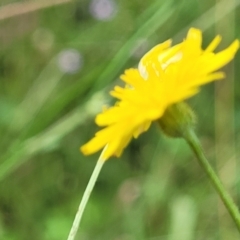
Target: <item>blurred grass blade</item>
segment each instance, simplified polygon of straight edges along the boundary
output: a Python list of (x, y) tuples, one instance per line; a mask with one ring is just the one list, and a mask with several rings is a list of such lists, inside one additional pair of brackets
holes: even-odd
[(53, 58), (49, 63), (43, 70), (35, 81), (32, 86), (29, 90), (21, 104), (17, 107), (15, 115), (13, 119), (18, 119), (18, 121), (15, 121), (11, 124), (14, 130), (20, 130), (24, 128), (29, 122), (33, 120), (42, 107), (44, 105), (56, 86), (63, 76), (64, 74), (58, 67), (56, 62), (56, 58)]
[(160, 27), (171, 17), (175, 10), (173, 6), (173, 1), (167, 1), (162, 4), (162, 1), (156, 0), (139, 18), (135, 21), (138, 22), (138, 26), (135, 27), (136, 31), (126, 42), (113, 58), (111, 61), (96, 81), (91, 93), (99, 90), (103, 83), (108, 84), (120, 71), (124, 66), (128, 60), (131, 52), (134, 48), (138, 39), (143, 38), (148, 38), (152, 34)]
[(45, 1), (32, 1), (20, 3), (14, 3), (6, 5), (0, 8), (0, 20), (5, 20), (14, 17), (24, 14), (31, 13), (39, 10), (57, 5), (69, 3), (74, 1), (70, 0), (52, 0), (48, 1), (44, 0)]
[(12, 172), (25, 162), (32, 156), (37, 153), (41, 151), (48, 151), (56, 147), (62, 138), (73, 130), (78, 126), (84, 123), (90, 116), (95, 115), (103, 104), (105, 98), (102, 92), (94, 94), (90, 101), (88, 101), (85, 105), (75, 109), (70, 113), (45, 131), (33, 137), (28, 139), (23, 142), (12, 147), (9, 152), (5, 155), (1, 161), (0, 168), (0, 181), (1, 181)]
[[(192, 27), (197, 27), (201, 29), (203, 31), (207, 29), (222, 19), (228, 14), (235, 10), (240, 4), (240, 0), (235, 0), (233, 4), (229, 4), (229, 1), (227, 0), (223, 0), (225, 1), (220, 1), (215, 5), (207, 11), (205, 12), (199, 17), (194, 21), (192, 22), (178, 33), (175, 37), (177, 39), (182, 39), (182, 38), (191, 26)], [(215, 12), (216, 12), (216, 8), (221, 9), (221, 14), (216, 15)]]
[(191, 240), (195, 239), (195, 231), (197, 219), (197, 210), (195, 202), (190, 196), (181, 196), (176, 198), (175, 198), (171, 205), (171, 220), (170, 233), (169, 240)]

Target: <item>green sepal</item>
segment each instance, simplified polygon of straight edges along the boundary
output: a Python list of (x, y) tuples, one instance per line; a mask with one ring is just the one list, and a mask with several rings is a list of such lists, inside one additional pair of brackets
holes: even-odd
[(157, 121), (162, 130), (167, 136), (177, 138), (184, 137), (186, 133), (187, 133), (189, 129), (193, 129), (195, 126), (196, 121), (196, 117), (189, 105), (184, 102), (180, 102), (172, 105), (167, 108), (163, 116), (158, 120)]

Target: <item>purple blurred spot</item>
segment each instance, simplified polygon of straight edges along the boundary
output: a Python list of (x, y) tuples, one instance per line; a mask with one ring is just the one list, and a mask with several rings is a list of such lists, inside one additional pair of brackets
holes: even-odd
[(112, 0), (92, 0), (90, 6), (90, 12), (91, 14), (95, 19), (105, 21), (110, 20), (115, 16), (117, 11), (117, 7), (116, 3)]
[(77, 72), (82, 68), (83, 64), (83, 60), (82, 56), (77, 50), (73, 49), (68, 49), (61, 51), (58, 55), (58, 65), (60, 69), (62, 72), (72, 74)]

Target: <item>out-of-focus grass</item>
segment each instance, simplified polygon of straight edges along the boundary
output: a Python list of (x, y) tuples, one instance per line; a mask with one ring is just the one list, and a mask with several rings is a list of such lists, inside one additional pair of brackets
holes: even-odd
[[(50, 240), (66, 239), (78, 205), (97, 158), (97, 154), (85, 158), (79, 151), (79, 146), (88, 140), (98, 128), (94, 124), (94, 115), (101, 110), (101, 106), (111, 101), (106, 93), (118, 79), (118, 75), (126, 68), (136, 66), (141, 55), (157, 43), (173, 37), (175, 41), (180, 41), (190, 26), (199, 27), (206, 31), (204, 35), (204, 44), (213, 37), (220, 21), (227, 24), (220, 34), (230, 42), (229, 36), (223, 36), (231, 30), (233, 39), (240, 36), (238, 25), (228, 20), (235, 12), (235, 22), (239, 22), (239, 1), (217, 3), (213, 1), (132, 1), (122, 0), (114, 3), (116, 12), (111, 19), (101, 21), (90, 14), (91, 1), (83, 0), (61, 5), (55, 6), (7, 19), (0, 22), (0, 193), (0, 239), (13, 240), (29, 239)], [(173, 140), (163, 137), (154, 124), (149, 131), (132, 142), (120, 159), (111, 159), (104, 167), (83, 218), (78, 239), (119, 239), (123, 240), (136, 239), (166, 239), (171, 240), (220, 239), (227, 234), (229, 240), (234, 240), (240, 237), (226, 211), (222, 211), (215, 193), (195, 161), (191, 152), (182, 140)], [(200, 95), (190, 101), (199, 117), (197, 128), (208, 156), (214, 164), (215, 159), (214, 124), (214, 105), (213, 86), (205, 86)], [(239, 133), (240, 127), (239, 120), (240, 112), (239, 101), (240, 97), (238, 76), (240, 70), (236, 68), (235, 79), (228, 82), (235, 85), (234, 103), (234, 115), (229, 116), (229, 120), (235, 120), (232, 143), (236, 144), (236, 150), (240, 145)], [(235, 180), (228, 185), (235, 199), (239, 201), (239, 190), (234, 190), (239, 185), (238, 164), (234, 172), (225, 171)], [(239, 152), (235, 151), (227, 154), (226, 164), (222, 168), (232, 169), (239, 156)], [(80, 53), (81, 61), (77, 62), (73, 57), (62, 59), (63, 63), (59, 66), (63, 50), (68, 53), (70, 48)], [(73, 61), (70, 65), (79, 64), (79, 70), (67, 74), (63, 67)], [(224, 106), (224, 112), (233, 107), (231, 102)], [(0, 7), (17, 1), (4, 1)], [(239, 55), (233, 64), (238, 67)], [(229, 129), (222, 129), (223, 138)], [(234, 161), (229, 160), (229, 156), (235, 156)], [(226, 68), (227, 74), (232, 68)], [(29, 1), (19, 1), (25, 4)], [(110, 0), (104, 2), (111, 4)]]

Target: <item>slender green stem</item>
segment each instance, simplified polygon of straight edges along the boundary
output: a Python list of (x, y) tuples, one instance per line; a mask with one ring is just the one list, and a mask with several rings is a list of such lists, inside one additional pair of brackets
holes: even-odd
[(238, 229), (240, 233), (240, 214), (237, 206), (234, 202), (232, 198), (228, 193), (224, 187), (222, 183), (212, 168), (208, 161), (204, 155), (201, 145), (197, 137), (194, 132), (194, 131), (190, 130), (186, 132), (184, 137), (196, 155), (197, 158), (200, 164), (209, 178), (211, 182), (221, 198), (223, 202), (238, 228)]
[(98, 160), (90, 179), (84, 193), (77, 212), (73, 223), (69, 234), (67, 240), (74, 240), (78, 230), (83, 213), (90, 196), (95, 184), (99, 174), (105, 161), (103, 157), (103, 154), (107, 147), (107, 145), (103, 150)]

